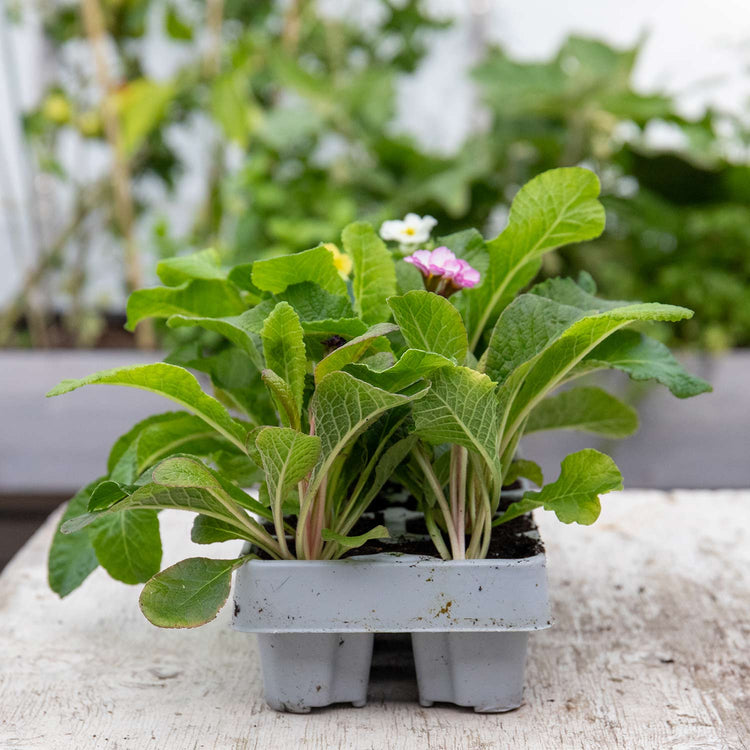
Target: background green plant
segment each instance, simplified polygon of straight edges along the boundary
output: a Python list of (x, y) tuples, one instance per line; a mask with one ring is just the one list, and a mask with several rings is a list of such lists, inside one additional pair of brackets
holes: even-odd
[[(517, 186), (547, 168), (584, 163), (600, 174), (609, 227), (599, 241), (546, 256), (544, 272), (551, 275), (589, 269), (605, 295), (616, 298), (665, 299), (694, 308), (701, 327), (689, 320), (662, 332), (664, 337), (713, 349), (750, 343), (749, 169), (741, 161), (748, 136), (738, 121), (711, 111), (695, 122), (681, 117), (671, 97), (635, 93), (631, 81), (640, 48), (619, 51), (592, 39), (570, 38), (551, 61), (518, 64), (498, 49), (484, 50), (473, 74), (488, 124), (450, 155), (436, 155), (394, 129), (395, 87), (399, 77), (413, 72), (425, 53), (428, 37), (447, 25), (428, 16), (418, 0), (396, 5), (383, 0), (379, 20), (366, 27), (321, 15), (310, 0), (297, 0), (282, 10), (274, 3), (204, 2), (174, 3), (163, 0), (88, 0), (80, 5), (46, 5), (45, 30), (60, 62), (60, 77), (25, 123), (39, 168), (76, 189), (72, 221), (41, 255), (40, 269), (0, 318), (0, 339), (18, 342), (11, 329), (31, 299), (28, 291), (62, 268), (62, 283), (73, 301), (66, 320), (82, 345), (97, 339), (101, 319), (80, 300), (86, 283), (87, 217), (97, 212), (122, 246), (128, 291), (149, 281), (140, 254), (149, 259), (214, 245), (228, 263), (305, 249), (323, 239), (335, 242), (342, 228), (357, 217), (376, 223), (412, 211), (437, 217), (441, 234), (466, 225), (497, 231)], [(139, 197), (138, 185), (153, 178), (171, 190), (186, 168), (165, 134), (198, 115), (208, 115), (216, 130), (203, 203), (186, 235), (179, 235)], [(79, 8), (96, 4), (116, 53), (110, 74), (115, 85), (106, 100), (116, 113), (120, 136), (114, 144), (100, 101), (66, 61), (66, 50), (79, 41), (95, 42)], [(64, 130), (72, 128), (91, 141), (107, 141), (119, 151), (130, 184), (115, 180), (77, 187), (75, 174), (65, 174), (56, 153)], [(154, 22), (176, 44), (190, 51), (189, 61), (172, 78), (157, 81), (146, 76), (139, 41)], [(683, 144), (667, 151), (649, 148), (648, 129), (667, 123)], [(115, 196), (130, 196), (132, 218), (117, 216)], [(148, 239), (136, 243), (132, 223), (148, 223)]]

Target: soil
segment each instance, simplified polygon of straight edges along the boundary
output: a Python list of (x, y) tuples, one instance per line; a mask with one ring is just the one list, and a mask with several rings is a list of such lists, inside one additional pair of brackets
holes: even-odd
[[(538, 539), (526, 534), (537, 530), (530, 515), (524, 515), (493, 529), (489, 550), (487, 555), (487, 559), (518, 559), (533, 556), (543, 551), (543, 545)], [(415, 537), (406, 536), (389, 542), (371, 541), (349, 552), (346, 556), (372, 554), (383, 552), (390, 552), (438, 557), (431, 539), (425, 536)], [(466, 541), (467, 547), (470, 539), (467, 535)], [(423, 524), (422, 519), (413, 519)]]

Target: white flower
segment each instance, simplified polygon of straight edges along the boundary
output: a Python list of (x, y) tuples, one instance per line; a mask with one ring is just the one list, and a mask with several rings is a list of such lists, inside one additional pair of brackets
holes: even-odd
[(428, 241), (432, 229), (436, 226), (437, 220), (429, 215), (422, 217), (414, 213), (408, 213), (403, 220), (395, 220), (385, 221), (380, 227), (380, 236), (385, 240), (397, 241), (403, 245), (422, 244)]

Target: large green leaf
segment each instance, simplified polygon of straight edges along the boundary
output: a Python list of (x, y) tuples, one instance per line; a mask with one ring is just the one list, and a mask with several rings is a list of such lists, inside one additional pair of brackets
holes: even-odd
[(396, 293), (396, 274), (393, 258), (383, 242), (377, 235), (371, 225), (364, 223), (355, 223), (347, 226), (342, 233), (342, 240), (344, 248), (351, 257), (353, 265), (353, 278), (352, 283), (355, 313), (370, 325), (386, 320), (391, 316), (386, 300)]
[(99, 562), (113, 578), (128, 584), (145, 582), (159, 571), (161, 562), (162, 550), (157, 512), (153, 510), (139, 510), (127, 513), (105, 514), (91, 527), (89, 534)]
[(266, 368), (270, 369), (288, 385), (294, 402), (296, 419), (291, 423), (295, 426), (299, 426), (299, 417), (302, 407), (306, 368), (307, 366), (303, 331), (297, 314), (287, 302), (279, 302), (265, 321), (261, 335)]
[(638, 415), (634, 409), (600, 388), (596, 387), (582, 387), (565, 391), (541, 401), (531, 412), (525, 428), (525, 433), (555, 429), (572, 429), (584, 431), (611, 438), (623, 438), (632, 434), (638, 429)]
[(209, 544), (239, 539), (247, 539), (247, 536), (238, 531), (237, 527), (212, 517), (201, 515), (200, 514), (195, 517), (191, 531), (191, 541), (198, 544)]
[(127, 318), (126, 329), (132, 331), (139, 321), (149, 317), (166, 318), (175, 315), (197, 316), (210, 318), (237, 315), (244, 311), (247, 307), (234, 285), (226, 281), (213, 279), (196, 279), (175, 287), (158, 287), (136, 290), (129, 296), (127, 304)]
[(436, 294), (422, 290), (416, 290), (399, 297), (392, 297), (387, 301), (409, 347), (439, 354), (445, 357), (454, 359), (460, 364), (464, 363), (468, 347), (467, 335), (460, 314), (448, 300)]
[(288, 491), (308, 475), (316, 463), (320, 454), (321, 442), (318, 436), (306, 435), (292, 429), (281, 427), (266, 427), (259, 432), (255, 442), (262, 459), (277, 534), (284, 550), (287, 546), (283, 540), (283, 507)]
[(499, 438), (499, 406), (496, 395), (496, 384), (486, 375), (466, 367), (455, 366), (438, 369), (431, 378), (431, 386), (425, 397), (414, 404), (413, 411), (417, 434), (428, 442), (437, 445), (444, 443), (459, 445), (479, 454), (493, 473), (499, 489), (500, 481), (498, 462)]
[(315, 433), (321, 438), (321, 453), (315, 477), (320, 480), (340, 451), (381, 415), (389, 410), (423, 397), (426, 390), (410, 395), (393, 394), (364, 382), (343, 371), (337, 371), (329, 374), (320, 381), (311, 400), (310, 407), (312, 418), (315, 425)]
[(487, 244), (490, 261), (480, 285), (463, 293), (469, 302), (469, 312), (467, 326), (471, 332), (471, 348), (475, 349), (487, 324), (537, 272), (542, 254), (566, 244), (592, 239), (602, 232), (605, 220), (604, 209), (597, 199), (599, 192), (599, 181), (595, 174), (586, 169), (572, 167), (547, 171), (528, 182), (516, 195), (512, 204), (507, 227), (499, 236)]
[(334, 263), (334, 258), (331, 252), (322, 245), (303, 252), (254, 262), (252, 268), (252, 283), (261, 290), (277, 293), (284, 292), (289, 286), (312, 281), (330, 293), (346, 296), (346, 285), (339, 275)]
[(133, 484), (144, 471), (168, 456), (177, 453), (189, 453), (195, 455), (209, 455), (220, 450), (231, 450), (235, 447), (200, 418), (186, 412), (172, 412), (142, 421), (135, 428), (118, 440), (110, 455), (109, 468), (111, 480), (123, 484)]
[(502, 516), (494, 522), (494, 525), (505, 522), (539, 507), (555, 512), (559, 520), (565, 523), (577, 523), (590, 526), (598, 517), (601, 510), (599, 495), (623, 488), (622, 477), (614, 461), (608, 456), (592, 449), (586, 449), (567, 456), (562, 462), (560, 476), (556, 481), (543, 487), (541, 491), (526, 492), (521, 500), (511, 504)]
[(712, 391), (711, 385), (704, 380), (689, 373), (672, 354), (664, 344), (649, 337), (634, 331), (623, 330), (617, 332), (593, 350), (580, 364), (581, 375), (596, 369), (613, 368), (625, 372), (634, 380), (654, 380), (667, 387), (677, 398), (686, 398)]
[(341, 369), (346, 365), (359, 361), (380, 343), (380, 352), (389, 345), (377, 341), (388, 334), (398, 330), (398, 326), (388, 323), (380, 323), (371, 327), (368, 331), (333, 350), (316, 365), (314, 374), (316, 383), (321, 381), (327, 374)]
[(174, 401), (195, 414), (243, 451), (247, 430), (240, 422), (232, 418), (223, 406), (217, 401), (203, 392), (194, 376), (183, 368), (163, 363), (155, 363), (118, 368), (99, 372), (83, 378), (64, 380), (47, 393), (48, 397), (54, 396), (69, 392), (85, 385), (101, 384), (130, 386), (162, 395)]
[(401, 390), (421, 379), (428, 377), (439, 368), (454, 365), (452, 361), (439, 354), (412, 349), (407, 349), (396, 363), (386, 369), (378, 370), (372, 368), (365, 363), (358, 363), (347, 365), (345, 369), (359, 379), (383, 389), (394, 392)]
[(163, 570), (145, 584), (139, 600), (141, 609), (146, 618), (154, 625), (167, 628), (188, 628), (200, 626), (214, 619), (230, 594), (232, 572), (250, 558), (219, 560), (204, 558), (189, 558)]
[(179, 256), (161, 260), (157, 265), (156, 272), (162, 283), (168, 286), (176, 286), (195, 279), (205, 279), (224, 280), (227, 276), (227, 272), (221, 268), (221, 256), (217, 250), (210, 248), (192, 254)]
[(337, 294), (332, 294), (313, 282), (304, 282), (290, 286), (284, 291), (274, 296), (277, 301), (285, 301), (290, 304), (303, 322), (354, 317), (353, 309), (348, 297)]
[(65, 523), (85, 513), (91, 494), (104, 477), (91, 483), (74, 495), (68, 503), (54, 534), (48, 557), (48, 580), (51, 589), (61, 597), (65, 597), (78, 587), (99, 564), (94, 549), (87, 531), (83, 530), (73, 534), (63, 534), (60, 529)]
[[(561, 383), (569, 372), (591, 351), (615, 331), (636, 321), (675, 321), (691, 317), (693, 313), (685, 308), (655, 303), (641, 303), (590, 315), (575, 322), (556, 339), (532, 359), (517, 368), (502, 388), (500, 394), (502, 402), (510, 404), (507, 415), (508, 435), (512, 435), (531, 410), (548, 392)], [(515, 395), (521, 383), (524, 387)]]

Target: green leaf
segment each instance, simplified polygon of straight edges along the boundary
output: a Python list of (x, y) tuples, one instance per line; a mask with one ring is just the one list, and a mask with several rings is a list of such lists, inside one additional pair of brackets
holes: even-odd
[(493, 473), (499, 490), (500, 476), (498, 456), (499, 443), (499, 406), (495, 392), (496, 384), (486, 375), (465, 367), (455, 366), (442, 368), (436, 371), (431, 378), (431, 386), (425, 397), (414, 404), (413, 411), (417, 434), (428, 442), (437, 445), (444, 443), (459, 445), (479, 454)]
[[(655, 303), (641, 303), (618, 308), (600, 313), (594, 313), (575, 322), (537, 355), (517, 368), (501, 389), (500, 398), (504, 403), (509, 399), (508, 419), (508, 435), (512, 437), (516, 429), (534, 407), (548, 392), (561, 383), (566, 376), (590, 352), (616, 330), (636, 321), (675, 321), (691, 317), (693, 313), (685, 308)], [(524, 386), (516, 396), (520, 384)]]
[(359, 379), (386, 390), (393, 392), (400, 391), (421, 379), (428, 377), (436, 370), (442, 367), (452, 366), (453, 362), (442, 355), (413, 349), (407, 349), (396, 363), (386, 369), (378, 370), (372, 368), (366, 363), (348, 364), (345, 369)]
[(321, 442), (319, 436), (305, 435), (295, 430), (283, 427), (266, 427), (259, 432), (255, 443), (260, 452), (270, 497), (270, 501), (278, 535), (283, 527), (283, 507), (288, 491), (309, 474), (320, 456)]
[(342, 241), (345, 251), (351, 256), (353, 265), (353, 276), (352, 285), (354, 297), (354, 309), (358, 316), (371, 325), (386, 320), (391, 316), (386, 299), (396, 293), (396, 274), (393, 259), (385, 244), (377, 235), (371, 225), (364, 223), (355, 223), (347, 226), (342, 233)]
[(324, 541), (334, 542), (348, 549), (356, 548), (361, 546), (371, 539), (377, 539), (390, 538), (390, 534), (387, 528), (383, 525), (379, 525), (364, 533), (356, 536), (345, 536), (334, 532), (328, 529), (323, 529), (321, 535)]
[(336, 320), (343, 318), (354, 318), (353, 309), (348, 298), (339, 294), (332, 294), (313, 282), (305, 282), (289, 286), (286, 290), (276, 296), (276, 301), (285, 301), (290, 304), (303, 322), (307, 321)]
[(525, 430), (526, 434), (538, 431), (554, 429), (572, 429), (584, 431), (611, 438), (623, 438), (632, 434), (638, 429), (638, 416), (635, 410), (615, 397), (598, 387), (582, 387), (565, 391), (541, 401), (531, 412)]
[(193, 375), (183, 368), (163, 363), (131, 366), (102, 371), (80, 379), (65, 379), (47, 393), (47, 397), (57, 396), (74, 390), (82, 386), (98, 384), (130, 386), (162, 395), (174, 401), (194, 413), (243, 451), (247, 430), (240, 422), (232, 418), (220, 403), (202, 391), (198, 382)]
[(373, 326), (365, 333), (351, 340), (334, 350), (320, 361), (315, 368), (314, 374), (316, 383), (320, 382), (326, 375), (337, 370), (341, 370), (344, 366), (359, 360), (379, 344), (382, 351), (383, 343), (376, 340), (399, 329), (397, 326), (389, 323), (380, 323)]
[(392, 478), (395, 471), (409, 454), (417, 440), (417, 436), (412, 434), (395, 442), (385, 450), (376, 467), (374, 476), (369, 479), (367, 485), (367, 491), (360, 501), (361, 508), (366, 509), (375, 498), (388, 480)]
[(667, 387), (677, 398), (686, 398), (712, 391), (711, 385), (704, 380), (687, 372), (664, 344), (637, 332), (624, 330), (617, 332), (597, 347), (580, 364), (582, 374), (596, 369), (613, 368), (625, 372), (634, 380), (654, 380)]
[(211, 112), (214, 118), (223, 130), (227, 138), (236, 142), (243, 148), (247, 146), (251, 134), (260, 124), (260, 117), (257, 105), (253, 102), (249, 85), (249, 77), (246, 69), (241, 66), (215, 77), (213, 81), (211, 91)]
[[(224, 514), (228, 513), (232, 522), (242, 524), (247, 521), (247, 515), (235, 506), (240, 506), (263, 516), (267, 515), (266, 508), (220, 474), (196, 459), (188, 456), (178, 456), (167, 459), (159, 464), (152, 473), (153, 483), (172, 488), (206, 489), (213, 499), (221, 505)], [(150, 502), (144, 488), (130, 497), (130, 502)], [(180, 502), (174, 507), (192, 509)], [(141, 492), (142, 498), (135, 498)]]
[(157, 264), (156, 271), (159, 278), (163, 284), (173, 287), (195, 279), (214, 280), (226, 280), (227, 272), (221, 269), (221, 256), (217, 250), (210, 248), (192, 254), (179, 256), (162, 260)]
[(592, 449), (586, 449), (567, 456), (562, 462), (559, 479), (537, 491), (526, 492), (521, 500), (510, 505), (503, 515), (492, 524), (498, 525), (539, 507), (555, 512), (559, 520), (567, 524), (575, 522), (584, 525), (590, 525), (598, 518), (601, 509), (599, 495), (622, 489), (622, 477), (614, 461), (608, 456)]
[(537, 272), (542, 254), (566, 244), (592, 239), (603, 231), (605, 219), (604, 209), (597, 199), (599, 192), (599, 181), (595, 174), (586, 169), (572, 167), (547, 171), (531, 180), (518, 192), (512, 204), (507, 227), (498, 237), (487, 243), (490, 263), (479, 286), (463, 292), (469, 302), (470, 311), (467, 326), (472, 331), (471, 348), (475, 349), (487, 324)]
[(467, 335), (460, 314), (450, 302), (441, 296), (427, 291), (416, 290), (399, 297), (392, 297), (387, 301), (409, 347), (439, 354), (445, 357), (454, 359), (460, 364), (464, 363), (468, 348)]
[(335, 267), (333, 254), (322, 245), (303, 252), (254, 262), (252, 268), (252, 282), (257, 288), (277, 294), (285, 291), (289, 286), (310, 281), (314, 282), (328, 292), (343, 296), (347, 294), (346, 285)]
[(111, 479), (119, 484), (132, 485), (145, 470), (172, 454), (179, 453), (206, 456), (220, 450), (227, 451), (236, 451), (236, 447), (204, 422), (201, 418), (185, 412), (170, 412), (141, 422), (127, 434), (118, 440), (110, 455), (108, 466)]
[(198, 514), (195, 518), (191, 531), (191, 541), (198, 544), (209, 544), (239, 539), (246, 539), (247, 537), (242, 535), (235, 526), (232, 525), (215, 518)]
[(346, 339), (350, 339), (364, 334), (367, 330), (367, 326), (360, 318), (343, 318), (339, 319), (328, 319), (308, 321), (300, 321), (305, 335), (317, 336), (321, 340), (335, 336), (340, 336)]
[(102, 479), (98, 479), (82, 489), (71, 498), (60, 520), (52, 540), (48, 558), (48, 580), (51, 589), (61, 597), (65, 597), (78, 587), (99, 564), (88, 533), (84, 531), (72, 534), (61, 534), (61, 527), (67, 522), (85, 513), (88, 505), (90, 495)]
[(296, 430), (300, 430), (300, 412), (294, 394), (286, 381), (278, 376), (273, 370), (268, 369), (264, 369), (262, 373), (262, 380), (268, 388), (277, 406), (280, 418), (284, 426), (292, 427)]
[(188, 628), (200, 626), (214, 619), (227, 600), (231, 587), (231, 575), (234, 569), (246, 562), (248, 558), (217, 560), (205, 558), (188, 558), (160, 572), (147, 582), (140, 596), (139, 603), (144, 616), (155, 626), (169, 628)]
[(306, 370), (307, 366), (303, 332), (298, 316), (287, 302), (279, 302), (264, 323), (261, 335), (266, 368), (271, 370), (288, 385), (295, 404), (295, 418), (292, 424), (299, 425), (302, 406)]
[(260, 352), (261, 344), (260, 336), (266, 319), (275, 306), (272, 300), (265, 300), (257, 306), (238, 315), (211, 317), (206, 317), (191, 315), (173, 315), (169, 317), (168, 322), (169, 327), (184, 327), (197, 326), (220, 334), (245, 352), (259, 371), (263, 369), (263, 359)]
[(508, 305), (500, 316), (491, 333), (487, 349), (482, 359), (482, 367), (491, 378), (501, 384), (523, 363), (531, 360), (540, 353), (574, 323), (586, 316), (583, 311), (542, 297), (524, 293)]
[(539, 465), (532, 461), (524, 459), (514, 459), (503, 477), (503, 483), (506, 487), (513, 484), (517, 480), (522, 477), (530, 480), (540, 487), (543, 483), (543, 474)]
[(159, 571), (162, 554), (162, 550), (157, 513), (152, 510), (141, 510), (128, 513), (107, 514), (99, 518), (89, 532), (99, 562), (107, 571), (111, 577), (128, 584), (144, 582)]
[(159, 287), (137, 290), (131, 293), (127, 305), (127, 318), (126, 329), (132, 331), (140, 320), (151, 317), (166, 318), (175, 315), (194, 316), (212, 318), (241, 314), (247, 307), (236, 288), (228, 282), (212, 279), (196, 279), (175, 287)]
[(340, 451), (381, 415), (387, 411), (423, 397), (425, 390), (408, 396), (390, 393), (359, 380), (344, 371), (337, 371), (329, 374), (320, 381), (310, 402), (310, 409), (316, 433), (321, 438), (321, 453), (316, 473), (316, 480), (320, 480)]
[(128, 486), (112, 480), (105, 480), (99, 484), (91, 494), (87, 510), (90, 512), (94, 512), (107, 509), (117, 502), (130, 495), (137, 488)]

